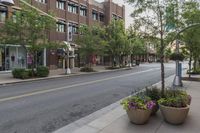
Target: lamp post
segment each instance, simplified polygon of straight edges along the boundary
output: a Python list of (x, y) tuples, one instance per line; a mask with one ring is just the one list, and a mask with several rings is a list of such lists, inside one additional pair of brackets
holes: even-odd
[[(176, 60), (176, 74), (174, 78), (173, 85), (175, 87), (182, 87), (183, 85), (181, 78), (181, 75), (179, 73), (179, 68), (180, 70), (179, 64), (180, 66), (179, 61), (180, 60)], [(179, 52), (179, 42), (176, 38), (176, 53), (178, 56)]]

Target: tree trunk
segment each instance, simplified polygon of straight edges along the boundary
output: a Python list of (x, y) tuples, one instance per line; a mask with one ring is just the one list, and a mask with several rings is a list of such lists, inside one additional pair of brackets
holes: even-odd
[(196, 66), (197, 62), (197, 59), (194, 57), (193, 69), (195, 72), (197, 68), (197, 64)]
[(163, 29), (163, 24), (162, 13), (160, 10), (160, 24), (161, 28), (160, 35), (161, 39), (160, 37), (161, 40), (160, 41), (161, 46), (160, 51), (160, 56), (161, 70), (161, 92), (162, 98), (164, 96), (165, 86), (165, 77), (164, 62), (164, 47), (163, 32), (164, 32)]
[(189, 78), (191, 78), (191, 72), (190, 74), (191, 70), (192, 60), (192, 53), (190, 49), (190, 51), (189, 64)]

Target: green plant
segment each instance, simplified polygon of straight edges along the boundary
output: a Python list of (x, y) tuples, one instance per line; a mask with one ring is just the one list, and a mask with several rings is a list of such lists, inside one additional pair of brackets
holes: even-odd
[(185, 57), (182, 53), (172, 53), (170, 56), (170, 60), (172, 60), (177, 61), (175, 60), (183, 61)]
[(153, 87), (147, 87), (144, 93), (145, 95), (151, 98), (151, 100), (158, 101), (161, 97), (161, 90), (155, 86), (151, 86)]
[(29, 73), (26, 69), (22, 68), (17, 68), (13, 70), (12, 73), (12, 74), (14, 78), (25, 79), (29, 78)]
[(165, 93), (164, 97), (159, 100), (158, 101), (159, 104), (166, 106), (179, 108), (183, 107), (187, 107), (189, 99), (189, 98), (188, 94), (184, 91), (180, 90), (167, 90)]
[(47, 77), (49, 75), (49, 71), (48, 67), (40, 66), (36, 68), (36, 75), (39, 77)]
[(84, 67), (79, 70), (82, 72), (95, 72), (93, 68), (88, 67)]
[(144, 110), (151, 109), (155, 106), (155, 104), (150, 98), (150, 97), (143, 96), (145, 97), (139, 96), (133, 96), (126, 98), (123, 100), (122, 100), (121, 104), (125, 110), (136, 109), (140, 109)]
[(200, 68), (196, 68), (195, 71), (193, 68), (190, 72), (188, 69), (187, 74), (200, 74)]

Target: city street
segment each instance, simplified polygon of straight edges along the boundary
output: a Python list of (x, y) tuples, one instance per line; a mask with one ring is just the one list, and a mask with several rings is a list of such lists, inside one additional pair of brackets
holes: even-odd
[[(12, 85), (0, 86), (0, 133), (48, 133), (60, 128), (72, 122), (90, 114), (123, 98), (129, 95), (136, 90), (149, 86), (160, 81), (160, 64), (145, 64), (138, 67), (135, 67), (129, 70), (124, 70), (112, 72), (101, 73), (60, 78), (37, 81), (22, 83), (14, 84)], [(166, 77), (167, 77), (175, 73), (175, 64), (166, 64), (165, 66)]]

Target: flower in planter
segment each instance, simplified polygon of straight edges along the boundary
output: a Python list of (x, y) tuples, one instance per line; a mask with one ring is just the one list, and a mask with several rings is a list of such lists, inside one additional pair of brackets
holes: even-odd
[(153, 101), (148, 97), (132, 96), (131, 97), (124, 99), (121, 103), (123, 106), (125, 110), (134, 109), (140, 109), (145, 110), (149, 109), (150, 110), (156, 105), (154, 101)]
[(149, 110), (154, 109), (152, 108), (156, 105), (154, 101), (151, 101), (147, 102), (146, 106), (147, 104), (147, 109), (151, 109)]
[(149, 97), (143, 96), (131, 96), (131, 97), (124, 99), (121, 103), (126, 111), (129, 118), (132, 123), (137, 124), (145, 124), (148, 120), (151, 114), (151, 112), (154, 106), (155, 106), (155, 102), (150, 99)]

